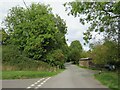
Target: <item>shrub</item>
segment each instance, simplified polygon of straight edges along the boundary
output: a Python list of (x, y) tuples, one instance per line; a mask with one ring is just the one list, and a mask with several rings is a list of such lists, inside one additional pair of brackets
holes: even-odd
[(57, 66), (59, 68), (64, 68), (64, 65), (65, 57), (62, 51), (63, 50), (58, 49), (56, 50), (55, 50), (51, 52), (48, 54), (47, 55), (46, 60), (49, 64), (53, 66)]
[(7, 46), (9, 45), (3, 45), (3, 47), (2, 51), (3, 49), (2, 54), (2, 60), (3, 68), (1, 69), (6, 70), (32, 70), (47, 71), (51, 71), (56, 70), (56, 68), (51, 66), (50, 65), (46, 63), (41, 61), (33, 60), (29, 58), (22, 54), (21, 53), (16, 47), (17, 46), (11, 45)]

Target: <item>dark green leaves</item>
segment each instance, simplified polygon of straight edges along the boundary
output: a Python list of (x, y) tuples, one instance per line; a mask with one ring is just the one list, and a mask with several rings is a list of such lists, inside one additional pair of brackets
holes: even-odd
[[(49, 52), (58, 49), (65, 50), (66, 43), (65, 39), (65, 35), (67, 31), (66, 26), (66, 24), (63, 19), (61, 19), (57, 14), (56, 16), (50, 11), (52, 10), (49, 6), (42, 4), (34, 4), (34, 3), (27, 8), (28, 9), (21, 7), (13, 7), (10, 11), (8, 15), (5, 20), (5, 24), (10, 36), (10, 40), (11, 44), (16, 44), (21, 52), (25, 52), (28, 57), (33, 59), (36, 60), (41, 60), (45, 61), (47, 57), (46, 56)], [(64, 55), (64, 52), (63, 53)]]
[(104, 28), (102, 26), (100, 29), (100, 32), (103, 32), (104, 30)]
[(78, 40), (76, 40), (72, 42), (69, 48), (70, 52), (69, 50), (69, 57), (68, 55), (69, 60), (76, 64), (78, 64), (79, 60), (81, 56), (82, 50), (82, 46)]

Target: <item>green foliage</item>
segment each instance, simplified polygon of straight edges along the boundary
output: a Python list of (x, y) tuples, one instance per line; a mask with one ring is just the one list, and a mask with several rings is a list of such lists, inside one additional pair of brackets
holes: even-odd
[(87, 51), (82, 51), (81, 56), (83, 58), (89, 57), (88, 56), (88, 55)]
[(53, 71), (57, 68), (51, 66), (44, 62), (40, 61), (33, 60), (29, 58), (28, 58), (24, 55), (22, 53), (22, 56), (20, 52), (16, 47), (18, 46), (8, 45), (4, 46), (3, 44), (2, 49), (2, 65), (3, 65), (2, 69), (5, 70), (23, 70), (21, 71), (25, 70), (29, 70), (42, 71)]
[(119, 51), (118, 53), (118, 46), (117, 42), (108, 40), (104, 40), (104, 43), (103, 44), (99, 43), (95, 44), (92, 45), (92, 49), (89, 53), (88, 55), (93, 58), (93, 62), (96, 64), (104, 64), (102, 65), (107, 64), (115, 64), (117, 67), (119, 63), (120, 63), (118, 55)]
[(72, 50), (69, 57), (70, 61), (72, 61), (74, 64), (78, 64), (80, 58), (80, 54), (78, 53), (81, 53), (75, 50)]
[(66, 34), (67, 33), (67, 29), (66, 24), (64, 20), (59, 17), (61, 16), (56, 15), (55, 21), (56, 25), (56, 26), (58, 29), (62, 34)]
[(22, 7), (16, 6), (18, 7), (13, 7), (10, 11), (4, 22), (5, 25), (9, 33), (10, 39), (9, 41), (12, 42), (9, 44), (17, 45), (17, 48), (21, 51), (19, 52), (24, 53), (28, 56), (27, 57), (31, 58), (35, 60), (39, 60), (43, 61), (48, 62), (46, 58), (46, 55), (52, 51), (59, 49), (63, 50), (64, 54), (66, 53), (66, 45), (65, 35), (67, 31), (66, 26), (66, 25), (63, 19), (62, 19), (57, 15), (55, 16), (52, 12), (50, 7), (43, 4), (34, 4), (34, 3), (27, 8), (27, 9)]
[(57, 66), (59, 68), (64, 68), (65, 57), (62, 51), (63, 50), (58, 49), (53, 51), (52, 51), (48, 54), (46, 55), (47, 59), (47, 61), (50, 65)]
[(93, 58), (93, 62), (96, 64), (107, 64), (107, 55), (106, 55), (108, 52), (107, 53), (108, 47), (101, 45), (96, 45), (91, 53), (91, 57)]
[(73, 62), (73, 63), (78, 64), (79, 60), (81, 56), (82, 50), (82, 46), (78, 40), (76, 40), (72, 42), (69, 48), (70, 52), (69, 50), (69, 54), (68, 59)]
[(72, 42), (70, 46), (71, 50), (75, 50), (79, 52), (82, 52), (82, 46), (78, 40), (76, 40)]
[(119, 54), (119, 47), (117, 42), (113, 41), (105, 40), (104, 44), (103, 45), (107, 47), (108, 47), (107, 53), (106, 54), (108, 62), (108, 64), (114, 64), (119, 67), (120, 62), (118, 54)]
[(0, 40), (1, 44), (7, 44), (8, 42), (9, 36), (8, 35), (3, 28), (0, 30), (0, 35), (1, 39)]
[(98, 34), (104, 32), (105, 36), (106, 38), (106, 36), (110, 38), (111, 39), (117, 39), (117, 37), (116, 36), (119, 29), (118, 27), (119, 25), (115, 22), (120, 22), (118, 21), (120, 17), (120, 10), (118, 9), (120, 6), (120, 1), (118, 2), (113, 2), (115, 1), (111, 2), (80, 2), (77, 0), (72, 2), (66, 3), (64, 5), (69, 12), (68, 15), (70, 15), (70, 14), (76, 17), (80, 17), (80, 23), (84, 24), (83, 25), (87, 22), (88, 24), (88, 21), (91, 25), (88, 30), (84, 33), (84, 40), (88, 43), (91, 38), (92, 40), (92, 33), (90, 32), (98, 32)]

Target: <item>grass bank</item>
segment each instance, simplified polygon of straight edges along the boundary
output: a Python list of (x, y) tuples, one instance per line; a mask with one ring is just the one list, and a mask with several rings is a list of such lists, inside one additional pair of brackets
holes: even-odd
[(44, 71), (46, 72), (41, 71), (43, 72), (39, 71), (3, 71), (2, 74), (2, 79), (23, 79), (36, 78), (47, 77), (56, 75), (64, 70), (59, 70), (55, 72), (50, 72)]
[[(30, 58), (28, 58), (25, 54), (20, 52), (17, 48), (17, 46), (9, 45), (3, 45), (3, 47), (1, 48), (0, 46), (0, 49), (2, 49), (2, 58), (1, 62), (2, 60), (2, 79), (20, 79), (33, 78), (37, 78), (46, 77), (53, 76), (61, 72), (62, 70), (54, 66), (52, 66), (47, 63), (40, 60), (34, 60)], [(1, 76), (1, 71), (0, 74)]]
[[(118, 80), (119, 76), (118, 78), (118, 73), (116, 72), (104, 71), (103, 70), (101, 74), (98, 73), (94, 75), (97, 80), (98, 80), (104, 85), (108, 87), (112, 90), (120, 90), (118, 87), (118, 83), (119, 85)], [(89, 69), (90, 70), (94, 70), (99, 72), (99, 70), (95, 68), (90, 68), (83, 66), (78, 66), (81, 68)]]
[(120, 89), (118, 89), (118, 73), (116, 72), (103, 72), (100, 74), (95, 74), (95, 78), (100, 81), (103, 85), (105, 85), (110, 88), (111, 88), (111, 90), (120, 90)]
[(52, 66), (47, 63), (40, 60), (34, 60), (30, 58), (26, 57), (27, 56), (23, 54), (25, 53), (21, 54), (21, 53), (17, 48), (17, 46), (9, 45), (3, 45), (2, 48), (2, 70), (5, 71), (52, 71), (50, 72), (55, 71), (57, 71), (57, 68)]

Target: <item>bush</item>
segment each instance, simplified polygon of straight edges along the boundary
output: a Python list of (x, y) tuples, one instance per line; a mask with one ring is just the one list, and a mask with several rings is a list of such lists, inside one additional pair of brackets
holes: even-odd
[(64, 68), (64, 65), (65, 57), (62, 51), (63, 50), (58, 49), (56, 50), (55, 50), (51, 52), (48, 54), (47, 55), (46, 60), (49, 64), (53, 66), (57, 66), (59, 68)]
[(20, 51), (15, 47), (17, 46), (11, 45), (8, 46), (9, 45), (4, 46), (6, 45), (3, 45), (2, 58), (3, 68), (1, 69), (6, 70), (32, 70), (47, 71), (51, 71), (56, 70), (56, 68), (51, 66), (50, 65), (46, 63), (41, 61), (33, 60), (20, 53)]

